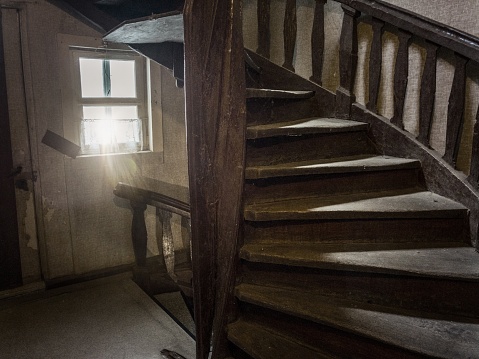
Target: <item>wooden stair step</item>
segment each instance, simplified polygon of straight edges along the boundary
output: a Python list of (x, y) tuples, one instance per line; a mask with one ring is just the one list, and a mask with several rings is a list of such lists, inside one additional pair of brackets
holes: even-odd
[(314, 348), (304, 345), (285, 336), (280, 335), (260, 325), (243, 320), (239, 320), (229, 325), (227, 331), (228, 339), (245, 352), (255, 358), (268, 359), (272, 359), (283, 358), (285, 353), (294, 353), (294, 358), (309, 359), (332, 359), (333, 357), (321, 352)]
[(465, 242), (470, 240), (464, 218), (435, 218), (373, 219), (349, 219), (337, 220), (333, 219), (304, 221), (267, 221), (255, 222), (249, 221), (245, 223), (245, 241), (252, 243), (280, 243), (285, 241), (289, 242), (304, 243), (386, 243), (437, 242), (449, 242), (453, 238), (458, 241)]
[(330, 118), (324, 118), (312, 117), (314, 118), (309, 118), (283, 122), (248, 126), (247, 129), (246, 135), (248, 139), (254, 139), (277, 136), (294, 136), (306, 134), (319, 133), (348, 132), (346, 131), (363, 131), (368, 129), (368, 124), (360, 122)]
[(281, 288), (267, 287), (248, 284), (243, 283), (236, 287), (236, 295), (239, 300), (314, 322), (326, 325), (425, 355), (441, 358), (479, 358), (479, 321), (462, 318), (429, 314), (425, 315), (412, 311), (400, 310), (391, 311), (387, 308), (343, 300), (333, 299), (327, 297), (313, 296), (309, 293), (288, 290)]
[(252, 221), (301, 220), (330, 219), (361, 218), (450, 218), (466, 217), (467, 213), (467, 208), (456, 202), (428, 191), (416, 191), (412, 189), (400, 191), (388, 191), (373, 193), (358, 193), (343, 195), (293, 199), (266, 203), (259, 203), (245, 206), (245, 219)]
[(462, 243), (408, 243), (396, 244), (392, 243), (384, 244), (316, 244), (312, 243), (258, 244), (249, 243), (244, 245), (240, 252), (241, 257), (247, 261), (264, 263), (348, 271), (382, 273), (396, 275), (403, 275), (474, 281), (479, 281), (479, 255), (474, 248)]
[(407, 159), (384, 156), (361, 155), (359, 156), (352, 156), (341, 158), (324, 159), (284, 163), (273, 165), (247, 166), (245, 173), (246, 179), (258, 179), (276, 177), (305, 175), (328, 174), (376, 171), (384, 171), (402, 169), (419, 169), (421, 166), (418, 160)]
[(308, 99), (314, 96), (314, 91), (294, 91), (282, 90), (268, 89), (250, 88), (246, 88), (246, 98), (267, 98), (272, 99), (270, 98), (285, 99)]

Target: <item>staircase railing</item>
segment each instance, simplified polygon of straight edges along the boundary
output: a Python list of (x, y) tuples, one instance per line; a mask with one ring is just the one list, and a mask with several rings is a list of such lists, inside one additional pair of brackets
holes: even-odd
[[(381, 1), (365, 0), (316, 0), (311, 27), (310, 63), (311, 82), (322, 85), (322, 78), (329, 76), (323, 73), (323, 69), (331, 70), (332, 65), (325, 62), (325, 58), (331, 59), (331, 46), (327, 47), (328, 19), (328, 4), (340, 4), (333, 9), (342, 11), (342, 24), (338, 46), (339, 79), (335, 92), (335, 112), (337, 117), (366, 121), (380, 126), (373, 126), (372, 133), (381, 150), (387, 154), (418, 158), (423, 162), (429, 188), (463, 203), (471, 210), (471, 227), (474, 240), (477, 239), (479, 216), (478, 194), (479, 184), (479, 110), (465, 116), (466, 104), (477, 103), (478, 93), (468, 82), (477, 83), (479, 78), (479, 38)], [(304, 56), (299, 51), (296, 39), (305, 34), (298, 34), (297, 0), (285, 0), (283, 29), (284, 59), (283, 67), (295, 72), (295, 62), (304, 63)], [(270, 58), (270, 49), (274, 47), (272, 40), (272, 26), (279, 17), (273, 11), (270, 0), (257, 0), (258, 44), (256, 52), (266, 58)], [(440, 73), (437, 69), (438, 61), (444, 58), (453, 68), (453, 72), (447, 107), (441, 115), (436, 98), (436, 79)], [(418, 118), (414, 124), (405, 110), (405, 99), (412, 94), (409, 87), (413, 83), (420, 84), (416, 99)], [(420, 71), (414, 72), (409, 70), (412, 46), (417, 47), (423, 58)], [(358, 44), (360, 40), (367, 44), (360, 68), (365, 79), (358, 76)], [(383, 52), (386, 40), (390, 42), (390, 36), (394, 44), (393, 59), (384, 59)], [(378, 108), (385, 107), (387, 92), (393, 93), (387, 105), (391, 107), (389, 119)], [(359, 87), (364, 89), (364, 106), (356, 101)], [(434, 145), (432, 139), (434, 123), (445, 122), (444, 129), (434, 131)], [(358, 28), (366, 24), (370, 29), (368, 33), (358, 36)], [(382, 72), (385, 60), (394, 65), (389, 73)], [(383, 76), (390, 79), (390, 88), (385, 88)], [(442, 132), (446, 133), (438, 141), (438, 136)], [(386, 125), (396, 130), (386, 129)]]
[(152, 206), (156, 208), (156, 236), (159, 254), (160, 263), (165, 267), (170, 277), (179, 285), (181, 290), (188, 296), (192, 296), (191, 291), (191, 283), (182, 279), (177, 277), (177, 261), (174, 257), (181, 253), (175, 247), (172, 228), (173, 214), (180, 216), (181, 220), (181, 225), (188, 230), (188, 235), (181, 236), (182, 246), (181, 252), (187, 255), (181, 260), (188, 269), (191, 265), (190, 252), (190, 207), (188, 203), (166, 195), (153, 186), (146, 185), (146, 181), (139, 181), (141, 184), (136, 185), (119, 182), (115, 187), (114, 194), (119, 197), (129, 200), (133, 212), (131, 230), (132, 241), (135, 258), (135, 267), (133, 268), (134, 280), (139, 284), (141, 288), (150, 293), (152, 289), (150, 274), (147, 264), (147, 244), (148, 240), (147, 227), (145, 219), (145, 212), (148, 205)]

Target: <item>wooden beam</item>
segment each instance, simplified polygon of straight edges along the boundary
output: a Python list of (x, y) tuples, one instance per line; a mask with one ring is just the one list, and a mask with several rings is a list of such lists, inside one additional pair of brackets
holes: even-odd
[(204, 359), (208, 357), (211, 336), (214, 331), (212, 358), (226, 358), (226, 337), (225, 328), (230, 304), (233, 299), (233, 289), (237, 249), (242, 218), (242, 196), (243, 186), (246, 118), (244, 49), (242, 31), (241, 0), (212, 0), (207, 2), (198, 0), (186, 0), (184, 13), (185, 65), (185, 91), (192, 236), (193, 278), (197, 349), (197, 359)]

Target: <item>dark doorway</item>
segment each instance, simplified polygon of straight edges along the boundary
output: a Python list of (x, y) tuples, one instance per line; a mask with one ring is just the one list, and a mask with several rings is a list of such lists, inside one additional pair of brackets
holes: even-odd
[(22, 285), (22, 273), (21, 268), (17, 218), (13, 166), (7, 93), (4, 51), (2, 13), (0, 9), (0, 290), (11, 288)]

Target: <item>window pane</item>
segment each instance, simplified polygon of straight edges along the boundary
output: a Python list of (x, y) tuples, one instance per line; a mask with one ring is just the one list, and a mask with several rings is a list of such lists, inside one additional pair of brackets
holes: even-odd
[(107, 107), (105, 106), (83, 106), (83, 119), (106, 119), (107, 117)]
[(103, 60), (99, 59), (79, 58), (80, 64), (81, 87), (82, 97), (104, 97), (103, 82)]
[(135, 61), (131, 60), (110, 60), (111, 86), (111, 97), (118, 97), (135, 98), (136, 96), (135, 66)]
[(112, 106), (111, 109), (111, 118), (114, 119), (137, 119), (138, 117), (138, 113), (137, 106)]
[(138, 111), (137, 106), (83, 106), (83, 117), (81, 129), (82, 147), (82, 152), (85, 154), (129, 152), (135, 152), (141, 150), (142, 146), (142, 122), (138, 117)]
[(103, 145), (112, 143), (112, 136), (111, 125), (109, 120), (83, 120), (82, 123), (82, 130), (83, 144), (87, 146), (96, 145)]

